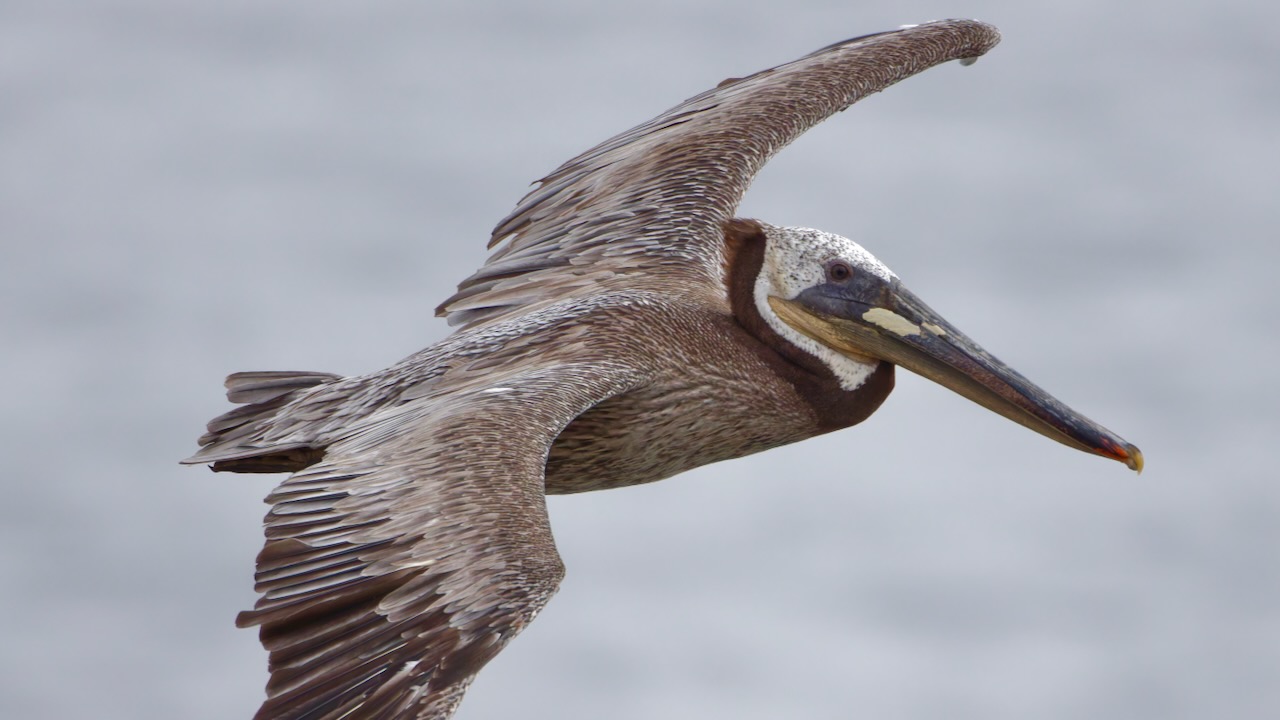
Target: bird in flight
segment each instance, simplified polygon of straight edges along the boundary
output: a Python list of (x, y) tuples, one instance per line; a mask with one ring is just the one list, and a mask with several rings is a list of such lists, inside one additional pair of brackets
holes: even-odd
[(257, 559), (257, 606), (239, 616), (240, 626), (259, 626), (271, 673), (258, 720), (447, 719), (477, 672), (535, 617), (557, 588), (564, 572), (549, 525), (544, 496), (640, 484), (855, 425), (870, 416), (891, 392), (896, 366), (911, 370), (1051, 439), (1142, 469), (1139, 449), (1075, 412), (987, 353), (903, 286), (897, 276), (857, 243), (832, 233), (734, 217), (747, 185), (770, 157), (805, 130), (868, 95), (946, 60), (972, 61), (999, 42), (996, 28), (975, 21), (947, 20), (846, 40), (760, 73), (728, 80), (573, 158), (544, 178), (491, 233), (491, 257), (436, 310), (457, 330), (443, 341), (374, 373), (347, 377), (318, 372), (245, 372), (227, 378), (228, 399), (239, 406), (211, 421), (190, 464), (210, 464), (215, 471), (292, 473), (267, 497), (266, 544)]

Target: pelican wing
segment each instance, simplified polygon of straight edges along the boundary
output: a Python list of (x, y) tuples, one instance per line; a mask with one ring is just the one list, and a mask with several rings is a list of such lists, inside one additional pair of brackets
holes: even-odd
[(323, 461), (294, 474), (270, 495), (266, 545), (258, 558), (257, 588), (262, 595), (254, 610), (241, 614), (240, 626), (259, 625), (262, 642), (270, 652), (269, 695), (256, 718), (326, 720), (350, 717), (435, 719), (449, 717), (474, 674), (530, 620), (555, 591), (564, 572), (548, 525), (543, 493), (545, 459), (554, 437), (580, 412), (630, 386), (632, 373), (614, 366), (564, 361), (485, 374), (463, 387), (449, 382), (428, 396), (374, 413), (327, 447)]
[(732, 216), (753, 177), (772, 155), (815, 124), (868, 95), (943, 61), (981, 56), (1000, 40), (996, 28), (970, 20), (946, 20), (838, 42), (797, 60), (747, 77), (727, 80), (648, 121), (581, 154), (545, 177), (493, 231), (490, 247), (499, 246), (480, 270), (462, 282), (457, 292), (436, 310), (454, 325), (485, 322), (523, 308), (551, 302), (570, 294), (657, 282), (664, 292), (679, 292), (693, 284), (720, 283), (722, 270), (722, 223)]

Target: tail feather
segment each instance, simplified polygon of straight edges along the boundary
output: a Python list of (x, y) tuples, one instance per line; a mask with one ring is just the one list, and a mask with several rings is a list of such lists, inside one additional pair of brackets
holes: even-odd
[(312, 446), (304, 442), (279, 443), (266, 440), (264, 436), (281, 409), (297, 398), (299, 394), (316, 386), (341, 380), (342, 376), (320, 372), (267, 371), (234, 373), (226, 379), (227, 396), (230, 401), (241, 405), (211, 420), (204, 435), (199, 438), (200, 451), (181, 462), (185, 464), (211, 464), (214, 471), (253, 472), (292, 472), (313, 464), (323, 457), (324, 448)]

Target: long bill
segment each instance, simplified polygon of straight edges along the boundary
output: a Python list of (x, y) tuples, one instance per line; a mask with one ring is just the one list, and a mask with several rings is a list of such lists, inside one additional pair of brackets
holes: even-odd
[(1141, 472), (1144, 458), (1137, 447), (1073, 410), (982, 349), (897, 282), (873, 304), (845, 301), (807, 302), (803, 294), (794, 301), (772, 296), (767, 299), (772, 309), (784, 321), (819, 342), (847, 355), (876, 358), (908, 369), (1042, 435), (1079, 450), (1121, 461), (1134, 471)]

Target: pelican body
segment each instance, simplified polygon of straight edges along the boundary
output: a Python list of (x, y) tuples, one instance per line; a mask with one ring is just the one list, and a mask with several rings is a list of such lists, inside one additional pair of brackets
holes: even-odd
[(1050, 438), (1140, 468), (1138, 449), (1061, 404), (979, 347), (907, 290), (896, 275), (855, 242), (834, 234), (733, 217), (747, 184), (770, 156), (811, 126), (873, 92), (943, 61), (975, 59), (997, 44), (998, 31), (976, 21), (934, 22), (846, 41), (749, 77), (732, 79), (574, 158), (543, 179), (493, 231), (491, 258), (437, 309), (458, 329), (450, 337), (379, 372), (351, 377), (305, 372), (238, 373), (227, 379), (228, 398), (240, 406), (211, 421), (191, 462), (222, 471), (291, 473), (267, 499), (266, 543), (257, 561), (258, 604), (238, 618), (240, 626), (259, 626), (272, 671), (258, 719), (448, 719), (474, 675), (537, 614), (556, 590), (564, 572), (548, 524), (544, 494), (582, 492), (656, 481), (695, 467), (776, 447), (857, 424), (872, 414), (893, 389), (895, 366), (912, 370)]

